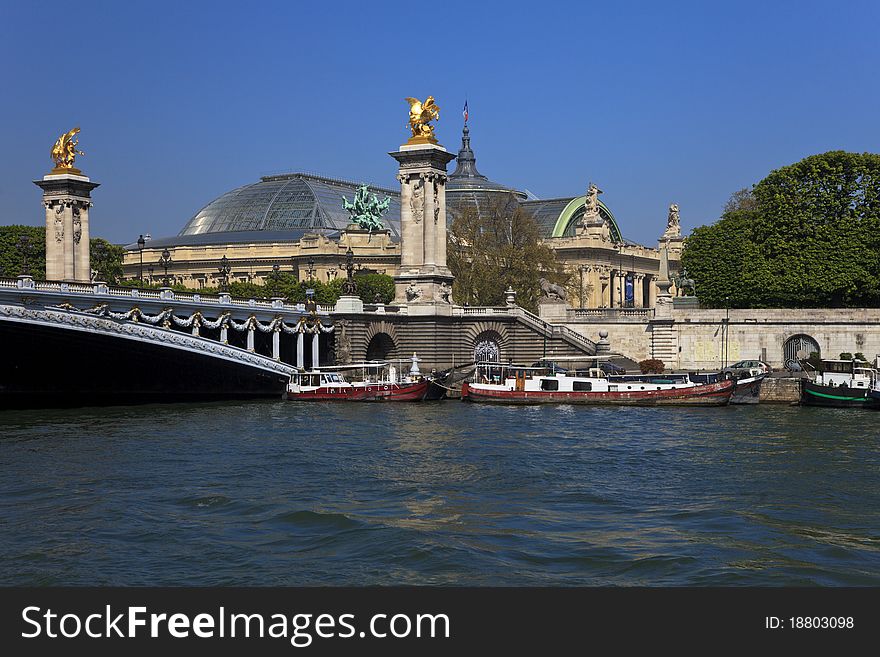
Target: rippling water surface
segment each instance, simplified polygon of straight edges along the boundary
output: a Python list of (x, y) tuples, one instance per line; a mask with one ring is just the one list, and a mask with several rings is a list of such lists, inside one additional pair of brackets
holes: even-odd
[(682, 409), (554, 407), (487, 407), (453, 402), (418, 404), (305, 404), (271, 401), (215, 404), (0, 413), (0, 583), (27, 585), (392, 585), (880, 585), (880, 413), (776, 406)]

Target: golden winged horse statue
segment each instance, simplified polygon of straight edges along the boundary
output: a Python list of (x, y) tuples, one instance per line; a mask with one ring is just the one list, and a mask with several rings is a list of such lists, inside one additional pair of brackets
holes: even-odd
[(436, 144), (437, 141), (434, 135), (434, 126), (430, 125), (431, 120), (439, 120), (439, 107), (435, 102), (433, 96), (428, 96), (424, 103), (416, 98), (409, 97), (405, 99), (410, 104), (409, 125), (413, 134), (408, 143), (423, 143), (428, 142)]
[(51, 152), (51, 156), (55, 163), (55, 171), (80, 172), (77, 168), (73, 166), (76, 155), (84, 155), (84, 152), (77, 150), (78, 140), (75, 140), (75, 135), (80, 132), (80, 128), (76, 127), (58, 138), (52, 148)]

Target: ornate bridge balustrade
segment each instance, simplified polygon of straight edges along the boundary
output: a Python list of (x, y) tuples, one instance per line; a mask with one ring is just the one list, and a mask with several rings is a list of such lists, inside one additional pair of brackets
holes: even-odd
[(191, 293), (178, 293), (170, 289), (144, 290), (108, 286), (101, 282), (92, 284), (34, 281), (30, 276), (21, 276), (16, 279), (0, 279), (0, 320), (49, 324), (148, 341), (165, 343), (178, 348), (206, 352), (218, 357), (258, 366), (275, 372), (290, 373), (293, 368), (332, 362), (331, 343), (332, 325), (328, 317), (329, 307), (318, 307), (314, 313), (307, 312), (304, 304), (287, 304), (283, 299), (261, 300), (234, 299), (226, 294), (205, 296)]

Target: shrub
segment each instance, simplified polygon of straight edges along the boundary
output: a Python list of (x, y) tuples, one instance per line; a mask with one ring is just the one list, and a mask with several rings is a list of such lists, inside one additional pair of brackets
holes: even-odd
[(852, 353), (848, 352), (841, 352), (839, 355), (839, 359), (842, 360), (851, 360), (854, 358), (853, 357)]
[(665, 369), (665, 365), (662, 360), (656, 359), (646, 359), (639, 362), (641, 373), (646, 374), (658, 374), (663, 373)]

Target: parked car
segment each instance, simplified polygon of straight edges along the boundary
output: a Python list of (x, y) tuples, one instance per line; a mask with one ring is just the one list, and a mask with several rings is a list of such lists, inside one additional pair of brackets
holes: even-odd
[(769, 373), (773, 369), (766, 363), (759, 360), (743, 360), (722, 369), (720, 373), (729, 373), (741, 378), (745, 375), (756, 375), (762, 373)]

